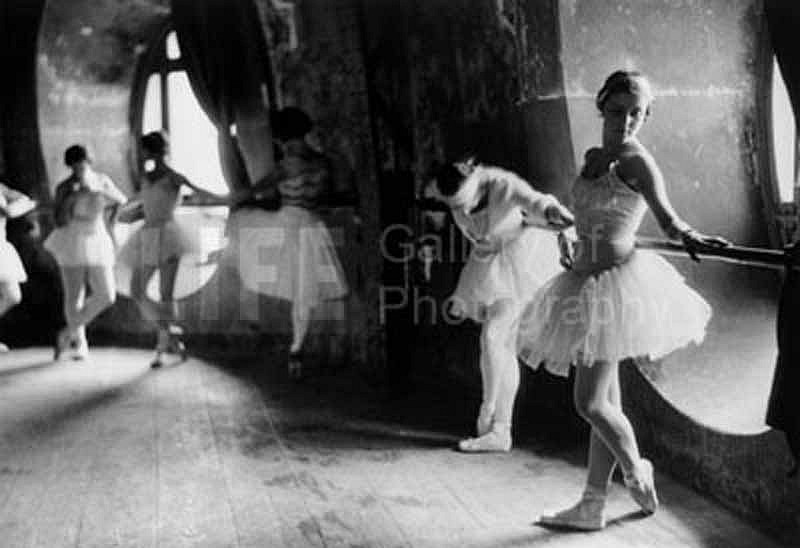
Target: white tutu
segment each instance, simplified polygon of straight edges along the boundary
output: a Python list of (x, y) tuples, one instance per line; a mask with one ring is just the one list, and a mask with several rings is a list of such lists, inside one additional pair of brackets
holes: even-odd
[(11, 283), (21, 283), (27, 281), (27, 276), (23, 265), (16, 249), (7, 241), (3, 239), (0, 242), (0, 282)]
[(485, 308), (500, 300), (509, 299), (523, 306), (545, 282), (563, 270), (559, 263), (559, 251), (556, 235), (552, 232), (528, 226), (516, 239), (498, 244), (498, 249), (483, 249), (478, 245), (474, 247), (460, 275), (456, 289), (450, 298), (452, 313), (457, 316), (468, 317), (476, 321), (482, 321)]
[(65, 226), (54, 229), (45, 241), (44, 246), (54, 257), (60, 266), (113, 266), (115, 259), (115, 253), (113, 241), (106, 227), (101, 223), (87, 223), (73, 222)]
[(254, 208), (242, 209), (231, 215), (229, 225), (230, 242), (226, 252), (229, 261), (237, 267), (243, 284), (248, 290), (282, 299), (302, 303), (312, 308), (324, 300), (341, 298), (347, 295), (348, 291), (346, 280), (331, 233), (320, 218), (308, 209), (292, 206), (283, 206), (279, 211), (270, 211)]
[(145, 224), (133, 233), (121, 248), (117, 256), (118, 260), (122, 265), (131, 269), (145, 266), (156, 267), (172, 259), (179, 258), (185, 255), (203, 255), (203, 247), (200, 233), (183, 226), (173, 219), (163, 224), (151, 226)]
[(646, 356), (657, 359), (692, 342), (699, 343), (704, 339), (706, 326), (711, 316), (711, 308), (705, 300), (685, 284), (683, 278), (669, 263), (653, 252), (638, 250), (625, 263), (594, 273), (569, 271), (558, 275), (538, 291), (523, 313), (519, 328), (518, 349), (521, 358), (534, 369), (542, 363), (552, 373), (567, 376), (570, 364), (589, 366), (596, 361), (617, 362), (625, 358)]

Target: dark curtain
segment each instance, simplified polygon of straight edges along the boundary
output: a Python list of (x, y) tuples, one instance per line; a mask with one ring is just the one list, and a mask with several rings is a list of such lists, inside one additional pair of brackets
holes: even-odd
[[(767, 422), (773, 428), (784, 431), (796, 461), (800, 461), (800, 336), (800, 277), (797, 272), (789, 271), (783, 285), (778, 318), (778, 348), (779, 352), (768, 409)], [(765, 10), (772, 46), (785, 81), (795, 118), (795, 125), (799, 130), (798, 115), (800, 107), (800, 54), (797, 33), (800, 28), (800, 3), (792, 0), (765, 0)]]
[[(271, 101), (273, 87), (269, 67), (268, 51), (256, 6), (249, 0), (172, 0), (172, 18), (191, 85), (203, 109), (218, 128), (220, 153), (225, 177), (232, 189), (240, 188), (260, 179), (272, 169), (274, 162), (267, 103)], [(234, 136), (231, 129), (234, 124), (236, 129)]]
[[(794, 270), (789, 270), (782, 288), (777, 323), (778, 355), (768, 409), (767, 424), (786, 433), (787, 440), (796, 462), (800, 461), (800, 337), (798, 337), (798, 326), (800, 326), (800, 273)], [(797, 472), (796, 464), (793, 474)]]
[(800, 107), (800, 57), (798, 53), (798, 40), (797, 33), (800, 26), (800, 3), (793, 0), (765, 0), (765, 11), (773, 50), (783, 75), (795, 116), (795, 122), (798, 118), (797, 114)]

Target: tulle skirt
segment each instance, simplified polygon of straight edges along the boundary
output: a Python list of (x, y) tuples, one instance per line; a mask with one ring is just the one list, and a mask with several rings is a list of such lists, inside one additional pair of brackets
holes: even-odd
[(44, 247), (53, 255), (59, 265), (68, 267), (81, 266), (112, 266), (115, 261), (115, 251), (113, 241), (105, 225), (101, 223), (87, 223), (73, 222), (65, 226), (59, 227), (52, 231), (44, 243)]
[(703, 298), (687, 286), (675, 268), (654, 252), (638, 250), (633, 252), (628, 260), (623, 263), (598, 272), (565, 272), (555, 277), (537, 292), (522, 314), (518, 337), (518, 349), (521, 359), (534, 368), (542, 364), (552, 373), (564, 376), (568, 375), (570, 365), (590, 366), (597, 361), (617, 362), (628, 357), (647, 357), (657, 359), (692, 342), (699, 343), (703, 340), (707, 324), (711, 316), (711, 308)]
[(230, 241), (227, 251), (228, 258), (237, 268), (244, 286), (251, 291), (294, 302), (311, 308), (325, 300), (342, 298), (348, 294), (348, 287), (332, 236), (322, 220), (313, 212), (301, 207), (283, 206), (277, 212), (254, 208), (242, 209), (231, 215), (229, 226)]
[(452, 313), (457, 316), (466, 317), (482, 322), (487, 307), (500, 300), (510, 299), (522, 306), (544, 283), (563, 270), (559, 263), (559, 250), (555, 233), (529, 226), (516, 238), (498, 245), (498, 249), (490, 250), (474, 247), (460, 275), (456, 289), (450, 298)]
[(27, 281), (27, 276), (23, 265), (16, 249), (7, 240), (0, 240), (0, 282), (9, 283), (21, 283)]
[(203, 255), (203, 247), (200, 234), (180, 224), (174, 220), (170, 220), (163, 224), (155, 225), (144, 225), (134, 232), (121, 248), (118, 254), (118, 260), (121, 264), (130, 268), (145, 267), (156, 267), (172, 259), (180, 258), (185, 255)]

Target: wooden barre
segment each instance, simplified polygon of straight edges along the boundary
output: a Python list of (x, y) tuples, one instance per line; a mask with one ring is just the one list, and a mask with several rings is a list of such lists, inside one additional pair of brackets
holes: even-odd
[[(730, 263), (751, 266), (775, 269), (784, 269), (790, 265), (795, 269), (800, 269), (800, 264), (791, 264), (790, 254), (782, 250), (748, 247), (731, 245), (727, 247), (707, 249), (696, 253), (698, 257)], [(687, 256), (687, 251), (683, 244), (671, 241), (652, 238), (639, 238), (636, 243), (636, 248), (656, 251), (662, 254), (677, 256)]]

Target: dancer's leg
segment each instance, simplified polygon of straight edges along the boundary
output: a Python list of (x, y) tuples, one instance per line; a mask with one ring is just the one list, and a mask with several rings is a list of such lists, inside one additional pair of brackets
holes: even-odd
[(177, 319), (177, 304), (174, 299), (174, 291), (179, 265), (179, 257), (173, 257), (159, 265), (159, 270), (160, 310), (159, 315), (162, 323), (170, 324)]
[(156, 270), (155, 266), (142, 264), (134, 267), (131, 276), (130, 290), (132, 299), (136, 302), (145, 320), (152, 323), (158, 323), (161, 315), (158, 304), (151, 300), (147, 294), (147, 286), (149, 282)]
[(290, 353), (299, 353), (301, 350), (310, 325), (311, 309), (300, 303), (292, 302), (292, 341), (290, 347)]
[(499, 351), (501, 356), (500, 375), (500, 383), (496, 403), (494, 423), (510, 429), (512, 425), (514, 406), (520, 382), (520, 372), (516, 349), (520, 309), (510, 302), (508, 306), (503, 308), (501, 321), (505, 337), (498, 341)]
[(83, 268), (82, 278), (88, 283), (90, 294), (82, 299), (82, 305), (74, 310), (72, 318), (70, 322), (73, 329), (87, 325), (99, 314), (114, 303), (116, 298), (116, 291), (113, 270), (111, 266), (88, 266)]
[(493, 451), (508, 451), (511, 446), (510, 431), (514, 400), (519, 381), (518, 364), (514, 347), (516, 334), (515, 327), (518, 314), (517, 308), (513, 302), (506, 300), (497, 302), (488, 308), (481, 335), (481, 358), (483, 362), (483, 390), (484, 398), (481, 408), (481, 415), (493, 414), (493, 421), (490, 431), (481, 437), (460, 441), (459, 448), (463, 451), (470, 452)]
[[(588, 460), (588, 465), (587, 486), (599, 492), (606, 492), (612, 476), (617, 460), (613, 453), (603, 441), (594, 429), (592, 429), (590, 440)], [(608, 402), (612, 405), (618, 408), (620, 413), (622, 413), (620, 384), (618, 375), (609, 385), (608, 396)]]
[(574, 396), (576, 408), (583, 418), (591, 424), (593, 432), (600, 438), (622, 467), (626, 484), (637, 503), (648, 513), (654, 512), (658, 505), (653, 478), (652, 466), (650, 462), (641, 458), (632, 427), (619, 404), (612, 402), (609, 397), (613, 384), (618, 382), (618, 364), (599, 361), (588, 367), (577, 367)]
[[(588, 471), (587, 482), (581, 498), (576, 504), (565, 510), (552, 515), (544, 515), (538, 520), (541, 524), (566, 527), (582, 530), (595, 530), (602, 529), (605, 525), (605, 506), (609, 484), (616, 464), (616, 458), (593, 428), (590, 438), (588, 457)], [(619, 381), (618, 376), (609, 386), (608, 401), (621, 409), (621, 399)]]
[[(0, 281), (0, 318), (9, 310), (21, 302), (22, 298), (21, 290), (19, 284), (15, 282)], [(8, 352), (8, 347), (2, 342), (0, 342), (0, 352)]]

